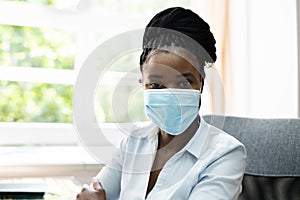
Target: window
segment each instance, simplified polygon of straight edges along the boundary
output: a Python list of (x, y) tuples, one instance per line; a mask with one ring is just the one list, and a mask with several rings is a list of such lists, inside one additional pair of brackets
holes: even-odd
[[(0, 2), (0, 90), (1, 94), (0, 107), (0, 133), (2, 138), (0, 145), (70, 145), (78, 145), (78, 140), (72, 126), (72, 90), (78, 72), (83, 62), (93, 49), (106, 40), (119, 33), (137, 28), (143, 28), (156, 11), (171, 6), (189, 6), (189, 0), (181, 1), (162, 1), (154, 0), (145, 2), (135, 1), (128, 4), (128, 1), (119, 0), (118, 3), (106, 0), (102, 1), (90, 0), (8, 0)], [(135, 51), (115, 60), (109, 67), (107, 75), (109, 81), (104, 81), (101, 90), (96, 90), (95, 103), (95, 109), (98, 122), (108, 124), (115, 122), (114, 114), (111, 108), (111, 100), (114, 90), (114, 83), (118, 82), (133, 66), (138, 66), (139, 51)], [(138, 82), (140, 76), (138, 67), (132, 73), (132, 79), (136, 80), (136, 85), (122, 85), (119, 91), (137, 90), (132, 93), (140, 98), (130, 97), (129, 114), (118, 118), (119, 122), (125, 122), (129, 120), (145, 120), (142, 110), (141, 88)]]
[[(0, 43), (1, 47), (0, 54), (1, 79), (0, 84), (1, 97), (0, 108), (1, 111), (0, 122), (55, 122), (68, 123), (72, 122), (71, 103), (72, 105), (72, 88), (70, 85), (62, 84), (54, 75), (51, 79), (50, 71), (45, 69), (50, 68), (52, 72), (59, 76), (63, 76), (59, 72), (64, 70), (54, 70), (57, 69), (66, 69), (69, 71), (74, 67), (74, 51), (75, 47), (74, 34), (64, 31), (54, 29), (50, 29), (7, 25), (0, 25)], [(57, 112), (59, 110), (62, 112)]]

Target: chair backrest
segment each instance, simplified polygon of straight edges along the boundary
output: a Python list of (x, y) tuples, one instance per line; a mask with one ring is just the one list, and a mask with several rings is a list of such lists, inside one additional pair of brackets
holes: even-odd
[(238, 139), (238, 140), (244, 144), (247, 150), (247, 163), (243, 183), (243, 190), (239, 199), (272, 200), (276, 199), (287, 200), (300, 199), (300, 119), (269, 119), (247, 118), (226, 116), (207, 115), (203, 117), (206, 122), (219, 128)]

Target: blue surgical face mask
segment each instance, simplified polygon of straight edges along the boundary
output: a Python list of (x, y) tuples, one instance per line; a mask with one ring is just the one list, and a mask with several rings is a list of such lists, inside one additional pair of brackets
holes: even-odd
[(161, 129), (166, 132), (172, 135), (178, 135), (184, 132), (188, 128), (198, 115), (198, 109), (200, 97), (200, 91), (192, 89), (145, 89), (144, 92), (144, 103), (146, 116), (156, 125)]

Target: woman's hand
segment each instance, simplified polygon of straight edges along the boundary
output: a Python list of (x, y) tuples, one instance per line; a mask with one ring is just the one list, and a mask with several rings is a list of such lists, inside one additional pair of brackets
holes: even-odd
[(84, 185), (80, 193), (78, 194), (76, 199), (79, 200), (106, 200), (106, 196), (105, 191), (100, 185), (98, 181), (94, 178), (92, 181), (93, 188), (89, 187), (88, 185)]

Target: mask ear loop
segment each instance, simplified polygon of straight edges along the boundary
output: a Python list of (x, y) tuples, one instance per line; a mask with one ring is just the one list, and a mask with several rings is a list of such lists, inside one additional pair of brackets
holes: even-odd
[(201, 86), (200, 90), (200, 94), (198, 95), (200, 96), (199, 99), (199, 110), (201, 106), (201, 95), (203, 91), (204, 84), (204, 80), (201, 76), (200, 78)]
[(199, 101), (199, 106), (198, 106), (200, 110), (201, 106), (201, 94), (198, 96), (200, 96)]
[(201, 86), (200, 90), (200, 94), (202, 94), (204, 85), (204, 80), (201, 76), (200, 78)]
[[(201, 95), (203, 91), (204, 84), (204, 80), (200, 74), (200, 79), (201, 85), (199, 97), (199, 104), (198, 108), (200, 111), (201, 105)], [(198, 127), (200, 127), (201, 118), (199, 112), (198, 115), (198, 120), (197, 118)]]

